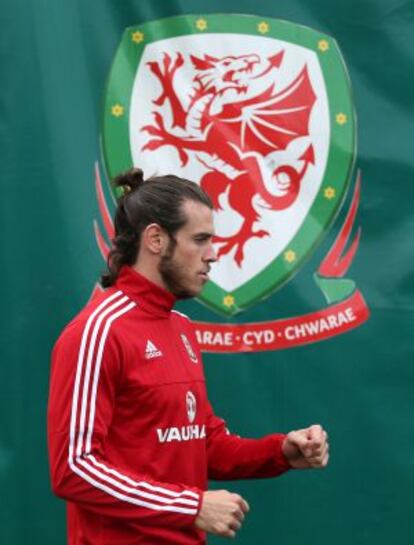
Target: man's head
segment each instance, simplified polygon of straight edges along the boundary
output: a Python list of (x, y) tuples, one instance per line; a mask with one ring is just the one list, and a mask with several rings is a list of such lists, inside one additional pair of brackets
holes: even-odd
[(138, 169), (133, 169), (115, 179), (115, 185), (124, 187), (124, 194), (119, 201), (115, 217), (115, 237), (108, 261), (108, 272), (102, 276), (102, 286), (107, 287), (113, 285), (123, 265), (130, 265), (156, 283), (166, 288), (179, 298), (196, 296), (205, 284), (210, 265), (216, 258), (212, 244), (213, 231), (212, 204), (208, 196), (193, 182), (171, 175), (154, 177), (144, 181), (142, 171)]

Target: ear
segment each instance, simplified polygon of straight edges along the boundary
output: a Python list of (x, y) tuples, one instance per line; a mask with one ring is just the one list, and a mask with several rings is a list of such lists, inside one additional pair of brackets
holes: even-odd
[(149, 252), (156, 255), (162, 253), (168, 244), (168, 237), (164, 230), (156, 223), (152, 223), (147, 226), (144, 230), (141, 241), (141, 245), (145, 247)]

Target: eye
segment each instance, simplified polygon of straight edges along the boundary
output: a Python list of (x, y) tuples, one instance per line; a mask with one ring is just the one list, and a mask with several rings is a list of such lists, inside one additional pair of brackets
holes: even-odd
[(194, 241), (198, 244), (201, 245), (209, 241), (211, 237), (210, 235), (198, 235), (194, 237)]

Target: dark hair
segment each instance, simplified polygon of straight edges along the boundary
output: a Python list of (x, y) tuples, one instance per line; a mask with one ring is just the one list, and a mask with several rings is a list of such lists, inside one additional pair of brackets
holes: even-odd
[(157, 176), (144, 181), (142, 169), (132, 169), (115, 178), (113, 185), (123, 190), (123, 195), (119, 198), (115, 218), (115, 237), (112, 242), (113, 246), (108, 256), (107, 271), (101, 276), (101, 283), (104, 288), (114, 285), (122, 265), (131, 265), (135, 263), (139, 252), (141, 235), (146, 226), (155, 222), (173, 238), (175, 233), (188, 221), (182, 209), (183, 202), (189, 200), (199, 202), (213, 209), (210, 197), (195, 183), (173, 175)]

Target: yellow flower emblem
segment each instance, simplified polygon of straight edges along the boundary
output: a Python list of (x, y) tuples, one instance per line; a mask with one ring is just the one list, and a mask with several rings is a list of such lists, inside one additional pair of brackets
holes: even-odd
[(343, 113), (338, 113), (336, 116), (336, 122), (340, 125), (344, 125), (347, 121), (347, 116)]
[(296, 259), (296, 254), (293, 250), (289, 250), (284, 253), (284, 258), (286, 262), (291, 263), (295, 261)]
[(235, 300), (233, 296), (231, 295), (227, 295), (223, 298), (223, 302), (224, 306), (229, 307), (230, 307), (234, 306), (235, 302)]
[(264, 21), (263, 21), (259, 23), (257, 27), (258, 31), (262, 34), (268, 33), (270, 28), (268, 23)]
[(329, 43), (327, 40), (323, 39), (318, 42), (318, 49), (322, 52), (326, 52), (329, 48)]
[(196, 21), (196, 28), (201, 31), (202, 31), (206, 30), (208, 25), (206, 20), (202, 18), (201, 18)]
[(336, 195), (336, 192), (334, 188), (330, 186), (328, 186), (328, 187), (324, 189), (324, 197), (329, 200), (333, 199)]
[(132, 41), (138, 44), (139, 43), (143, 42), (144, 38), (144, 33), (143, 33), (140, 31), (136, 31), (132, 33), (131, 37)]
[(112, 115), (118, 118), (119, 117), (121, 117), (124, 113), (124, 108), (123, 106), (119, 104), (114, 104), (116, 105), (112, 106), (111, 111)]

